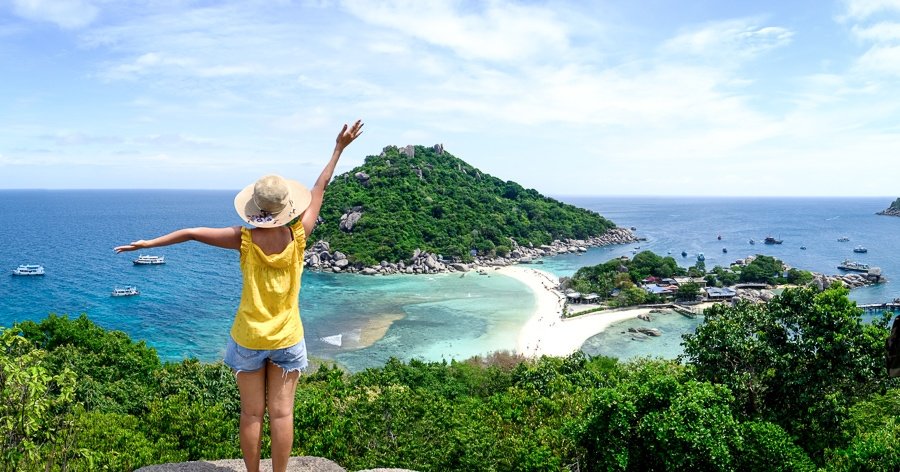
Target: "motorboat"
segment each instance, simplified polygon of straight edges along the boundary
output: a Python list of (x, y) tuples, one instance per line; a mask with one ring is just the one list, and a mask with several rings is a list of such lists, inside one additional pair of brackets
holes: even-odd
[(869, 264), (860, 263), (847, 259), (837, 266), (838, 269), (848, 271), (865, 272), (869, 271)]
[(806, 250), (808, 248), (805, 246), (800, 246), (801, 251), (802, 250)]
[(45, 275), (45, 270), (43, 266), (35, 264), (28, 265), (21, 265), (12, 271), (12, 275), (27, 276), (41, 276)]
[(697, 261), (704, 261), (705, 259), (705, 257), (703, 253), (701, 251), (697, 256)]
[(727, 253), (728, 252), (727, 248), (722, 248), (722, 252), (725, 253)]
[(128, 286), (126, 287), (116, 288), (112, 291), (111, 296), (116, 297), (120, 297), (135, 296), (140, 294), (136, 287), (132, 286)]
[(850, 238), (845, 236), (843, 236), (839, 238), (836, 240), (839, 242), (846, 242), (850, 241)]
[(749, 244), (754, 245), (755, 245), (755, 241), (754, 239), (750, 239), (749, 242)]
[(858, 253), (867, 253), (867, 248), (866, 248), (862, 246), (858, 246), (853, 249), (853, 252)]
[(136, 265), (154, 265), (165, 264), (164, 256), (145, 255), (141, 255), (136, 259), (132, 262)]
[(687, 252), (686, 251), (682, 251), (681, 255), (683, 256), (681, 257), (685, 257), (687, 256)]
[(773, 237), (770, 236), (765, 238), (764, 243), (767, 244), (782, 244), (784, 240), (777, 239)]

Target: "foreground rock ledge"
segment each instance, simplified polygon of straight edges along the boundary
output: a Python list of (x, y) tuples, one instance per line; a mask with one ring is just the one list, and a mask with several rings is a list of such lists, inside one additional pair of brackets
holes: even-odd
[[(139, 472), (245, 472), (246, 468), (242, 459), (228, 459), (213, 461), (197, 461), (147, 466), (136, 470)], [(287, 470), (289, 472), (347, 472), (347, 470), (330, 460), (317, 457), (304, 456), (290, 458)], [(377, 468), (373, 469), (367, 469), (358, 472), (416, 472), (408, 469), (386, 468)], [(265, 472), (272, 472), (271, 459), (263, 459), (260, 463), (260, 471)]]

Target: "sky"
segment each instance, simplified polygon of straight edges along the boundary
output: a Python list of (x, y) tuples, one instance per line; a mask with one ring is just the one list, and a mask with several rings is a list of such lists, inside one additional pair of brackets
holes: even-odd
[(447, 152), (492, 175), (550, 195), (860, 196), (898, 196), (900, 143), (900, 0), (683, 0), (604, 1), (276, 0), (227, 2), (175, 0), (0, 0), (0, 189), (142, 188), (238, 189), (269, 173), (279, 173), (312, 186), (331, 154), (339, 127), (358, 118), (365, 120), (365, 133), (345, 151), (335, 175), (351, 170), (389, 145), (442, 143)]

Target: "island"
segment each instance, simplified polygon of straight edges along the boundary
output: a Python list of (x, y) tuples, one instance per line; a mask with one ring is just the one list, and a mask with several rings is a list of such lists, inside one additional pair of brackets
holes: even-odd
[(877, 215), (896, 216), (900, 216), (900, 198), (898, 198), (886, 209), (876, 213)]
[(305, 257), (306, 267), (321, 271), (358, 273), (367, 275), (400, 273), (417, 274), (470, 270), (474, 266), (508, 265), (566, 252), (582, 252), (593, 246), (629, 243), (637, 239), (629, 229), (621, 228), (597, 213), (555, 200), (512, 181), (506, 181), (483, 172), (451, 154), (439, 144), (432, 146), (386, 146), (380, 154), (368, 156), (362, 165), (335, 177), (325, 198), (316, 230), (308, 244)]

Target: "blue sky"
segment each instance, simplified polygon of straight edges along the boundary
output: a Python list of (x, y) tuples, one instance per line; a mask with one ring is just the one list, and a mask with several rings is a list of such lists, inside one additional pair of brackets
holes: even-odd
[(900, 0), (692, 1), (320, 1), (0, 0), (0, 188), (185, 188), (238, 189), (265, 173), (276, 172), (312, 184), (329, 156), (339, 127), (359, 117), (366, 121), (366, 132), (345, 154), (336, 172), (345, 172), (387, 145), (443, 143), (446, 150), (488, 173), (552, 195), (808, 195), (895, 196), (900, 173), (894, 159), (900, 152)]

